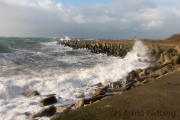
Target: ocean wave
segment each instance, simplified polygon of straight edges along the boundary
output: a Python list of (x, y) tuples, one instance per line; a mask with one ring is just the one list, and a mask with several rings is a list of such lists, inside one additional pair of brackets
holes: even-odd
[[(124, 59), (118, 57), (108, 56), (101, 54), (95, 54), (86, 49), (72, 50), (71, 48), (57, 45), (54, 41), (39, 42), (42, 46), (37, 50), (27, 49), (26, 48), (27, 52), (22, 52), (7, 54), (6, 53), (0, 54), (0, 60), (5, 60), (1, 63), (4, 69), (1, 69), (0, 80), (0, 119), (23, 119), (28, 116), (16, 116), (16, 113), (29, 112), (31, 115), (38, 111), (43, 109), (37, 105), (37, 101), (45, 97), (45, 95), (51, 94), (55, 94), (59, 101), (55, 105), (67, 104), (68, 103), (73, 103), (78, 100), (75, 96), (80, 93), (83, 92), (86, 98), (89, 97), (89, 94), (93, 93), (95, 88), (95, 87), (90, 86), (99, 82), (103, 83), (116, 81), (127, 76), (129, 72), (138, 68), (145, 68), (151, 64), (143, 61), (143, 59), (150, 59), (146, 55), (148, 48), (143, 45), (140, 41), (136, 41), (132, 51), (130, 51)], [(37, 90), (42, 95), (29, 99), (25, 98), (24, 94), (35, 90)], [(142, 58), (142, 61), (138, 60)], [(18, 64), (14, 62), (20, 62)]]

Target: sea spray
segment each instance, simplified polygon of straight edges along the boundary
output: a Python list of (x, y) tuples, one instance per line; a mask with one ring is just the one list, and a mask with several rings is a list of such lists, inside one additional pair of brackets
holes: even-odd
[[(3, 61), (2, 66), (0, 80), (0, 119), (17, 119), (22, 120), (29, 117), (28, 116), (20, 115), (19, 116), (15, 113), (20, 113), (27, 112), (33, 114), (38, 111), (43, 109), (37, 105), (37, 101), (44, 98), (49, 94), (56, 94), (58, 101), (57, 105), (73, 103), (77, 100), (76, 95), (83, 92), (86, 99), (89, 95), (89, 94), (94, 92), (95, 87), (91, 87), (91, 85), (98, 83), (112, 82), (125, 77), (133, 70), (140, 68), (144, 68), (150, 65), (150, 63), (139, 60), (140, 56), (145, 56), (148, 51), (140, 41), (136, 41), (132, 51), (131, 50), (123, 60), (119, 57), (108, 56), (101, 54), (93, 54), (89, 51), (84, 49), (74, 50), (68, 47), (56, 45), (57, 42), (52, 41), (48, 41), (44, 42), (43, 40), (39, 42), (35, 42), (39, 47), (38, 49), (34, 49), (32, 45), (27, 49), (22, 46), (17, 47), (21, 50), (25, 50), (24, 49), (28, 52), (22, 52), (16, 51), (16, 53), (6, 53), (0, 54), (0, 59)], [(25, 98), (24, 94), (36, 90), (42, 95), (32, 98)], [(40, 39), (32, 39), (35, 41)], [(11, 46), (12, 48), (15, 46)]]
[(60, 41), (64, 40), (68, 40), (67, 41), (72, 39), (68, 38), (70, 37), (66, 35), (65, 38), (61, 38)]
[(144, 45), (142, 41), (138, 40), (135, 40), (132, 51), (131, 51), (127, 54), (125, 58), (137, 59), (136, 60), (138, 59), (139, 60), (145, 61), (144, 60), (148, 61), (152, 61), (151, 54), (150, 55), (151, 52), (149, 48), (145, 45)]

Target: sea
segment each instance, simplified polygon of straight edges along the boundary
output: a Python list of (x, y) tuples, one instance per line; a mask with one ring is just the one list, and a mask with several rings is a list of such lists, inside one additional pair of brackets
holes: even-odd
[[(73, 49), (69, 47), (57, 44), (60, 39), (58, 38), (33, 38), (29, 37), (25, 38), (17, 37), (0, 37), (0, 120), (26, 120), (32, 115), (45, 108), (38, 106), (38, 101), (45, 98), (50, 94), (54, 94), (58, 100), (55, 106), (73, 103), (80, 99), (77, 96), (83, 93), (85, 98), (89, 98), (96, 88), (95, 84), (100, 83), (104, 84), (105, 83), (114, 82), (121, 79), (125, 78), (128, 74), (130, 72), (139, 68), (145, 68), (151, 65), (150, 63), (139, 59), (139, 55), (142, 55), (141, 59), (150, 59), (144, 56), (148, 51), (148, 47), (138, 40), (134, 41), (134, 45), (132, 50), (123, 58), (120, 57), (108, 56), (105, 54), (96, 54), (87, 49)], [(24, 96), (31, 91), (38, 91), (41, 95), (30, 98)], [(38, 120), (48, 120), (48, 117), (43, 117)]]

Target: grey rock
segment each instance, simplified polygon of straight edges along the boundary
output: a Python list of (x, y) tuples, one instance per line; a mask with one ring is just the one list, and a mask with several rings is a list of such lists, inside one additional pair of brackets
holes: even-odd
[(143, 82), (141, 82), (137, 81), (134, 85), (135, 86), (139, 86), (143, 84)]
[(101, 88), (97, 88), (93, 95), (92, 96), (104, 95), (105, 94), (105, 90)]
[(82, 100), (78, 100), (75, 105), (75, 108), (80, 108), (84, 106), (84, 99), (80, 99)]
[(84, 104), (90, 104), (90, 103), (95, 101), (100, 100), (105, 97), (107, 96), (105, 95), (98, 95), (100, 96), (95, 96), (90, 98), (84, 99)]
[(68, 111), (75, 105), (73, 104), (70, 104), (66, 105), (56, 106), (57, 111), (61, 111), (59, 112), (64, 113), (70, 112)]
[(44, 106), (53, 104), (57, 102), (57, 100), (55, 96), (51, 96), (49, 97), (38, 101), (39, 106), (42, 107)]
[(132, 84), (133, 86), (134, 82), (134, 79), (131, 79), (125, 78), (121, 81), (122, 87), (125, 87)]
[(38, 91), (33, 91), (31, 92), (26, 95), (26, 97), (30, 98), (35, 96), (40, 95)]
[(111, 88), (120, 88), (121, 86), (121, 82), (119, 81), (115, 82), (111, 82), (109, 86)]
[(56, 112), (56, 107), (55, 106), (51, 106), (42, 110), (30, 117), (30, 118), (43, 117), (48, 117), (53, 116)]

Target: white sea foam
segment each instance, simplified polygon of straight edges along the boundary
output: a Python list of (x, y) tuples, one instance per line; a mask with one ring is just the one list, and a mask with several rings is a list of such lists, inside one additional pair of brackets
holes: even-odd
[[(67, 63), (73, 65), (68, 69), (52, 67), (47, 67), (43, 69), (39, 70), (30, 69), (27, 67), (21, 66), (22, 74), (9, 74), (8, 76), (2, 75), (0, 77), (0, 119), (13, 120), (23, 120), (30, 117), (20, 113), (28, 112), (31, 115), (44, 108), (37, 106), (39, 100), (45, 98), (45, 94), (46, 95), (54, 93), (58, 99), (58, 103), (54, 105), (59, 105), (63, 104), (74, 103), (77, 99), (75, 96), (83, 92), (85, 93), (85, 97), (89, 97), (89, 94), (94, 92), (95, 87), (89, 87), (92, 85), (100, 82), (103, 83), (108, 82), (112, 82), (127, 76), (129, 72), (138, 68), (144, 68), (150, 65), (150, 63), (144, 62), (143, 63), (143, 59), (149, 59), (147, 56), (148, 48), (143, 45), (140, 41), (136, 41), (132, 51), (128, 53), (126, 57), (122, 59), (118, 57), (107, 57), (106, 55), (98, 54), (93, 54), (86, 50), (83, 49), (75, 51), (86, 53), (85, 57), (81, 56), (65, 55), (60, 58), (56, 58), (56, 62), (60, 60)], [(50, 49), (51, 47), (58, 52), (64, 52), (71, 51), (71, 48), (61, 46), (57, 46), (54, 42), (50, 43), (43, 43)], [(29, 92), (36, 90), (42, 95), (32, 98), (27, 98), (23, 95)], [(87, 62), (93, 63), (94, 60), (97, 63), (90, 67), (80, 67), (72, 66), (77, 64), (81, 65), (83, 63), (89, 63)], [(10, 68), (4, 68), (1, 72), (5, 74), (8, 70), (12, 72), (13, 71), (17, 70), (17, 66)], [(29, 74), (23, 74), (25, 70)], [(37, 53), (44, 56), (47, 54)], [(49, 118), (43, 117), (44, 120)]]
[(66, 35), (65, 38), (61, 38), (60, 40), (72, 40), (69, 38), (70, 37)]

